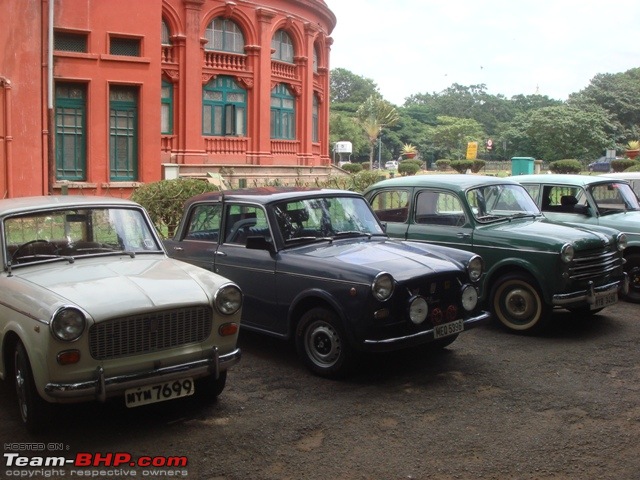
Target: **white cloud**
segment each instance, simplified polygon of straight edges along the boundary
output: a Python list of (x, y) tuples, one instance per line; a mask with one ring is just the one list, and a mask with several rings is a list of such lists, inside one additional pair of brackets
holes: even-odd
[(565, 100), (569, 94), (585, 88), (596, 74), (621, 72), (640, 66), (637, 20), (640, 16), (640, 2), (629, 0), (485, 0), (480, 2), (468, 0), (397, 0), (390, 2), (383, 0), (325, 0), (337, 18), (331, 57), (331, 68), (344, 68), (376, 82), (385, 98), (397, 104), (402, 104), (408, 95), (439, 92), (454, 83), (469, 85), (484, 83), (489, 93), (507, 96), (538, 93)]

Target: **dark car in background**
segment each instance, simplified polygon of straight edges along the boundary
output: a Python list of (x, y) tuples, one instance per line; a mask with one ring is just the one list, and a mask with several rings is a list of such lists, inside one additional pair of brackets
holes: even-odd
[(482, 281), (481, 296), (497, 320), (510, 330), (524, 332), (539, 331), (551, 317), (550, 312), (553, 307), (562, 307), (585, 316), (593, 314), (616, 302), (619, 295), (628, 291), (628, 279), (624, 273), (622, 252), (626, 245), (626, 236), (611, 228), (567, 226), (551, 222), (544, 217), (527, 191), (515, 181), (480, 175), (418, 175), (385, 180), (370, 187), (364, 193), (380, 220), (386, 223), (387, 231), (393, 237), (461, 248), (481, 255), (488, 271)]
[(194, 197), (186, 203), (183, 217), (174, 238), (164, 241), (170, 256), (211, 270), (237, 282), (244, 294), (242, 328), (286, 339), (294, 339), (298, 353), (310, 370), (319, 375), (329, 377), (342, 376), (350, 370), (360, 353), (390, 351), (423, 345), (442, 348), (454, 341), (459, 334), (488, 320), (489, 314), (478, 307), (478, 283), (483, 273), (483, 262), (478, 255), (450, 248), (389, 239), (365, 199), (358, 193), (336, 190), (265, 187), (261, 188), (209, 193)]
[(593, 172), (605, 172), (607, 173), (612, 171), (611, 162), (613, 158), (603, 156), (599, 158), (593, 162), (588, 164), (588, 171)]

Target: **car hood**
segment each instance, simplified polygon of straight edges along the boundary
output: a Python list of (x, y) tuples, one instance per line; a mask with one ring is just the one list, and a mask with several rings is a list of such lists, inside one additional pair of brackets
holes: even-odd
[(558, 251), (561, 246), (567, 243), (571, 243), (579, 250), (598, 248), (614, 241), (612, 237), (585, 227), (555, 223), (545, 219), (537, 218), (535, 219), (515, 219), (511, 221), (505, 221), (484, 225), (476, 229), (474, 235), (474, 243), (485, 241), (511, 249), (524, 247), (528, 247), (537, 249)]
[(626, 211), (628, 212), (613, 213), (609, 213), (599, 216), (599, 224), (605, 226), (617, 229), (626, 233), (640, 233), (640, 211)]
[(358, 273), (373, 276), (382, 271), (389, 273), (399, 280), (430, 274), (449, 272), (458, 272), (465, 267), (440, 252), (432, 252), (427, 246), (388, 239), (342, 240), (300, 248), (289, 251), (292, 256), (297, 257), (295, 264), (308, 267), (314, 265), (326, 275), (336, 275), (341, 276), (341, 272), (350, 272), (346, 275), (352, 275)]
[(193, 266), (164, 257), (140, 255), (135, 258), (121, 258), (116, 261), (106, 261), (102, 258), (80, 260), (61, 268), (58, 262), (23, 271), (15, 270), (13, 274), (23, 282), (31, 284), (31, 290), (24, 284), (21, 292), (40, 292), (40, 298), (47, 297), (50, 303), (57, 297), (56, 303), (72, 303), (82, 308), (97, 321), (104, 318), (112, 318), (124, 314), (128, 315), (143, 311), (199, 304), (210, 304), (211, 299)]

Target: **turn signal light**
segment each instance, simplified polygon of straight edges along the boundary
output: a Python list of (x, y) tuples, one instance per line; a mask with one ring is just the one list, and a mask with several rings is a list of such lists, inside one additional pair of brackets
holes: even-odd
[(221, 337), (234, 335), (238, 332), (238, 324), (234, 323), (225, 323), (220, 326), (218, 331)]
[(80, 360), (80, 350), (68, 350), (58, 353), (57, 360), (58, 364), (62, 365), (77, 364)]

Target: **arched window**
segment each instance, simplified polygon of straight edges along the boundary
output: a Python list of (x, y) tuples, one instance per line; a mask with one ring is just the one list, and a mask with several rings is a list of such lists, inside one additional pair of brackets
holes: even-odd
[(293, 63), (294, 52), (292, 40), (285, 30), (278, 30), (272, 38), (271, 47), (274, 51), (271, 58), (277, 60), (284, 62)]
[(312, 116), (312, 142), (319, 142), (319, 105), (318, 98), (316, 94), (313, 95)]
[(163, 18), (161, 28), (161, 44), (164, 45), (171, 45), (170, 35), (170, 31), (168, 27), (167, 23)]
[(271, 139), (295, 139), (295, 100), (286, 85), (280, 83), (273, 91), (271, 97)]
[(219, 76), (207, 84), (203, 89), (203, 135), (214, 136), (244, 136), (246, 129), (246, 90), (240, 87), (230, 76)]
[(161, 133), (168, 135), (173, 133), (173, 85), (163, 79), (161, 82)]
[(237, 53), (244, 53), (244, 46), (245, 46), (243, 33), (236, 23), (231, 20), (220, 18), (216, 18), (206, 27), (205, 36), (208, 42), (205, 46), (205, 50), (213, 50)]
[(318, 66), (319, 58), (317, 49), (314, 45), (313, 52), (313, 72), (316, 73), (318, 72)]

